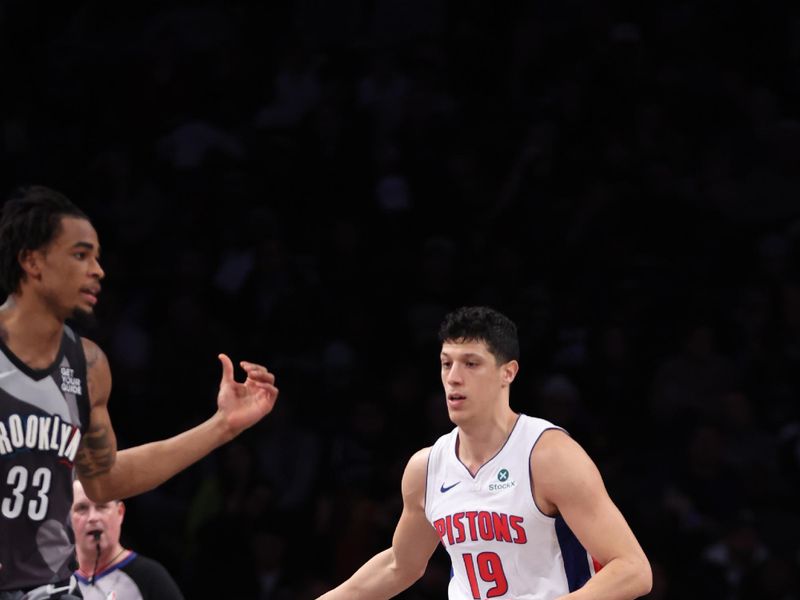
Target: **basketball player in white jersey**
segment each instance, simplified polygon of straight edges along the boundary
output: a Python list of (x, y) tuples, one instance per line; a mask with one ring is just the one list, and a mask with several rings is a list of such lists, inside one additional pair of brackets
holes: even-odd
[(320, 600), (379, 600), (394, 597), (421, 577), (436, 546), (442, 542), (451, 557), (452, 575), (448, 590), (448, 600), (474, 600), (633, 599), (649, 593), (652, 583), (650, 564), (625, 519), (609, 497), (596, 466), (581, 447), (565, 432), (549, 422), (513, 412), (509, 403), (510, 387), (519, 369), (516, 325), (501, 313), (485, 307), (467, 307), (449, 314), (440, 327), (441, 371), (449, 415), (456, 428), (433, 445), (416, 453), (409, 461), (402, 479), (403, 510), (390, 547), (372, 558), (344, 583), (322, 596)]

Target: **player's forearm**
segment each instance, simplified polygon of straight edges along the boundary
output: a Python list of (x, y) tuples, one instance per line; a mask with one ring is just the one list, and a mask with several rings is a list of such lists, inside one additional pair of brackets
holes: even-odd
[(639, 558), (620, 558), (612, 560), (598, 572), (580, 589), (566, 596), (561, 600), (632, 600), (648, 594), (652, 587), (652, 573), (650, 565), (645, 557)]
[(230, 432), (226, 428), (223, 419), (216, 415), (199, 425), (170, 438), (118, 451), (113, 465), (109, 471), (89, 478), (80, 477), (85, 489), (93, 491), (90, 497), (96, 501), (106, 501), (125, 498), (149, 491), (205, 456), (231, 438)]
[(397, 563), (393, 550), (390, 548), (373, 557), (341, 585), (320, 597), (318, 600), (386, 600), (393, 597), (406, 589), (422, 576), (425, 567), (418, 568), (402, 567)]

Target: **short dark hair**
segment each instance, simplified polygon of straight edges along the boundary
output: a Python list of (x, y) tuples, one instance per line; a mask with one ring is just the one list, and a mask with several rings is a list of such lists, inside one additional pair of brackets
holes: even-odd
[(482, 341), (500, 364), (519, 359), (519, 344), (516, 324), (510, 319), (501, 313), (491, 308), (483, 306), (474, 307), (462, 307), (446, 315), (440, 327), (438, 337), (441, 343), (449, 342)]
[(61, 218), (67, 216), (88, 219), (84, 212), (61, 193), (40, 184), (17, 188), (3, 205), (0, 220), (0, 286), (6, 295), (17, 292), (24, 273), (19, 260), (20, 252), (39, 249), (50, 243), (60, 230)]

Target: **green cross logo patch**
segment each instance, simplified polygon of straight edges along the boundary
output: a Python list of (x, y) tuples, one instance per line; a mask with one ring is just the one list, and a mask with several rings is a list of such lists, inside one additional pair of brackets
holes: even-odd
[(498, 471), (496, 477), (498, 482), (493, 482), (488, 485), (488, 490), (492, 492), (498, 492), (511, 489), (516, 486), (516, 481), (510, 479), (510, 473), (508, 469), (503, 468)]

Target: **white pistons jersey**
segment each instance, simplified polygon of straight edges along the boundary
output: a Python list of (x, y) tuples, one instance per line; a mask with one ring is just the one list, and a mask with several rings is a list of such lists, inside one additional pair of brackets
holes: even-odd
[(596, 566), (561, 517), (550, 517), (541, 512), (534, 502), (530, 470), (530, 457), (541, 434), (548, 429), (561, 429), (544, 420), (520, 415), (507, 441), (497, 454), (481, 467), (474, 478), (456, 454), (458, 428), (439, 438), (430, 451), (427, 474), (425, 512), (449, 554), (452, 564), (452, 575), (448, 590), (449, 600), (549, 600), (578, 589), (594, 574)]

